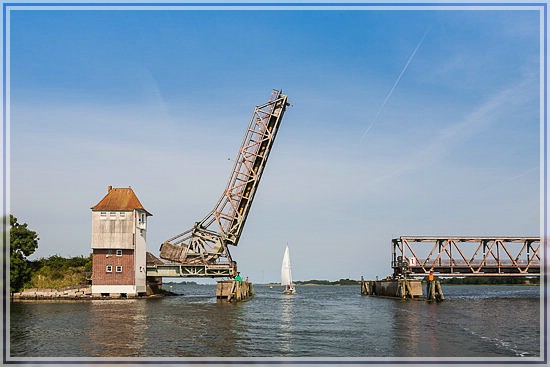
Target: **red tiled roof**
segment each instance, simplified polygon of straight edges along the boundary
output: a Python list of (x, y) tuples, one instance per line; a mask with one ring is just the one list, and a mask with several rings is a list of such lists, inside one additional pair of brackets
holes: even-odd
[(137, 209), (141, 209), (147, 212), (147, 214), (152, 215), (144, 208), (135, 194), (131, 188), (113, 188), (109, 187), (109, 190), (106, 196), (97, 204), (90, 209), (100, 211), (118, 210), (127, 211)]

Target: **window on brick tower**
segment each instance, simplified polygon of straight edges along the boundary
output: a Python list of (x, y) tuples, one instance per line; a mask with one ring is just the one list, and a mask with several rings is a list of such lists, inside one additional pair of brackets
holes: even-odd
[(106, 272), (112, 272), (112, 265), (106, 265)]
[(117, 265), (116, 268), (116, 272), (122, 272), (122, 266), (121, 265)]

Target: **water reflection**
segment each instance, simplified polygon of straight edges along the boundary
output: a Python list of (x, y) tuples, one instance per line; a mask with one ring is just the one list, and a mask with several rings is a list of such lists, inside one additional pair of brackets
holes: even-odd
[[(439, 304), (359, 296), (357, 287), (303, 287), (296, 296), (285, 296), (267, 287), (256, 287), (257, 296), (251, 301), (237, 304), (217, 303), (213, 286), (197, 286), (181, 288), (182, 296), (143, 300), (102, 300), (97, 302), (49, 303), (11, 303), (10, 355), (25, 357), (93, 357), (97, 356), (138, 357), (346, 357), (475, 357), (540, 356), (540, 302), (537, 289), (532, 287), (452, 287), (444, 290), (447, 300)], [(486, 292), (501, 292), (499, 297), (486, 298)], [(514, 290), (522, 296), (510, 298)]]
[(15, 356), (24, 355), (25, 352), (32, 352), (30, 340), (31, 340), (33, 333), (31, 325), (34, 318), (34, 313), (32, 312), (32, 308), (26, 307), (25, 302), (16, 302), (10, 304), (10, 317), (11, 321), (10, 330), (10, 342), (11, 346), (10, 351), (10, 356)]
[(203, 306), (196, 308), (192, 322), (198, 326), (199, 333), (194, 332), (190, 337), (191, 344), (195, 343), (199, 348), (193, 351), (193, 355), (198, 356), (216, 356), (220, 357), (229, 356), (238, 356), (240, 353), (241, 344), (245, 344), (250, 341), (243, 339), (244, 330), (244, 323), (240, 322), (242, 318), (243, 308), (247, 305), (240, 304), (216, 303)]
[(83, 348), (89, 344), (88, 333), (90, 329), (88, 319), (90, 303), (55, 301), (22, 301), (10, 303), (10, 348), (9, 352), (11, 356), (41, 356), (48, 357), (81, 355)]
[(293, 321), (293, 313), (294, 301), (295, 295), (282, 295), (281, 304), (281, 345), (281, 351), (283, 355), (290, 355), (292, 351), (292, 337), (294, 328)]
[[(525, 341), (539, 338), (538, 316), (538, 299), (529, 295), (525, 298), (516, 297), (513, 301), (513, 310), (510, 306), (510, 300), (505, 298), (512, 289), (505, 289), (498, 293), (497, 287), (455, 287), (450, 291), (451, 295), (442, 304), (413, 301), (392, 300), (392, 310), (395, 321), (392, 332), (396, 336), (394, 346), (400, 356), (462, 357), (485, 356), (529, 356), (538, 355), (535, 344)], [(487, 292), (493, 292), (493, 299), (487, 296)], [(532, 319), (532, 327), (527, 326)], [(469, 348), (460, 348), (467, 344)]]
[[(394, 342), (396, 350), (400, 351), (400, 355), (407, 356), (415, 356), (420, 355), (420, 345), (431, 331), (431, 324), (430, 320), (424, 320), (415, 308), (413, 302), (409, 302), (400, 300), (388, 300), (388, 302), (392, 302), (393, 318), (394, 320), (393, 325), (394, 329), (392, 334), (395, 335)], [(419, 354), (410, 354), (411, 351)], [(425, 332), (420, 333), (421, 329)]]
[(217, 303), (212, 294), (202, 294), (203, 289), (197, 287), (186, 291), (186, 293), (197, 292), (191, 295), (173, 297), (147, 302), (149, 308), (148, 315), (148, 333), (151, 343), (143, 348), (142, 355), (153, 356), (186, 357), (209, 357), (238, 356), (241, 352), (241, 346), (250, 343), (244, 335), (242, 317), (243, 309), (247, 307), (246, 303), (242, 304)]
[(99, 300), (92, 301), (89, 315), (91, 327), (90, 334), (90, 343), (85, 347), (86, 355), (115, 356), (138, 356), (140, 351), (147, 343), (146, 331), (148, 327), (146, 320), (146, 300)]

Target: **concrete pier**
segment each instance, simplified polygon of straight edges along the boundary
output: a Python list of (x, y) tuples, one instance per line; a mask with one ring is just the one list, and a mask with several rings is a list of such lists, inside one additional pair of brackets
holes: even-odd
[(245, 281), (226, 280), (217, 282), (216, 295), (217, 299), (222, 300), (229, 302), (235, 302), (246, 301), (253, 297), (253, 288), (252, 283)]
[(361, 277), (361, 295), (367, 295), (389, 297), (407, 299), (414, 299), (421, 298), (423, 294), (422, 284), (421, 280), (413, 279), (390, 279), (371, 281), (366, 281)]

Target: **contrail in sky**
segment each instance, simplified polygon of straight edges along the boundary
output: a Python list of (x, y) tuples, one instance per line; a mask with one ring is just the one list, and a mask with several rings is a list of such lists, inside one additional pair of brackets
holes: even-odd
[(359, 141), (363, 141), (363, 140), (367, 134), (377, 121), (384, 107), (391, 97), (395, 89), (398, 85), (409, 65), (412, 61), (416, 54), (416, 53), (422, 44), (428, 32), (426, 31), (416, 46), (397, 78), (392, 87), (387, 94), (383, 102), (379, 108), (374, 118), (371, 123), (368, 127), (363, 133)]
[(484, 187), (483, 190), (486, 190), (491, 189), (495, 187), (503, 185), (503, 184), (511, 182), (528, 175), (540, 169), (541, 168), (537, 165), (532, 167), (521, 173), (507, 179), (502, 180), (494, 184)]

